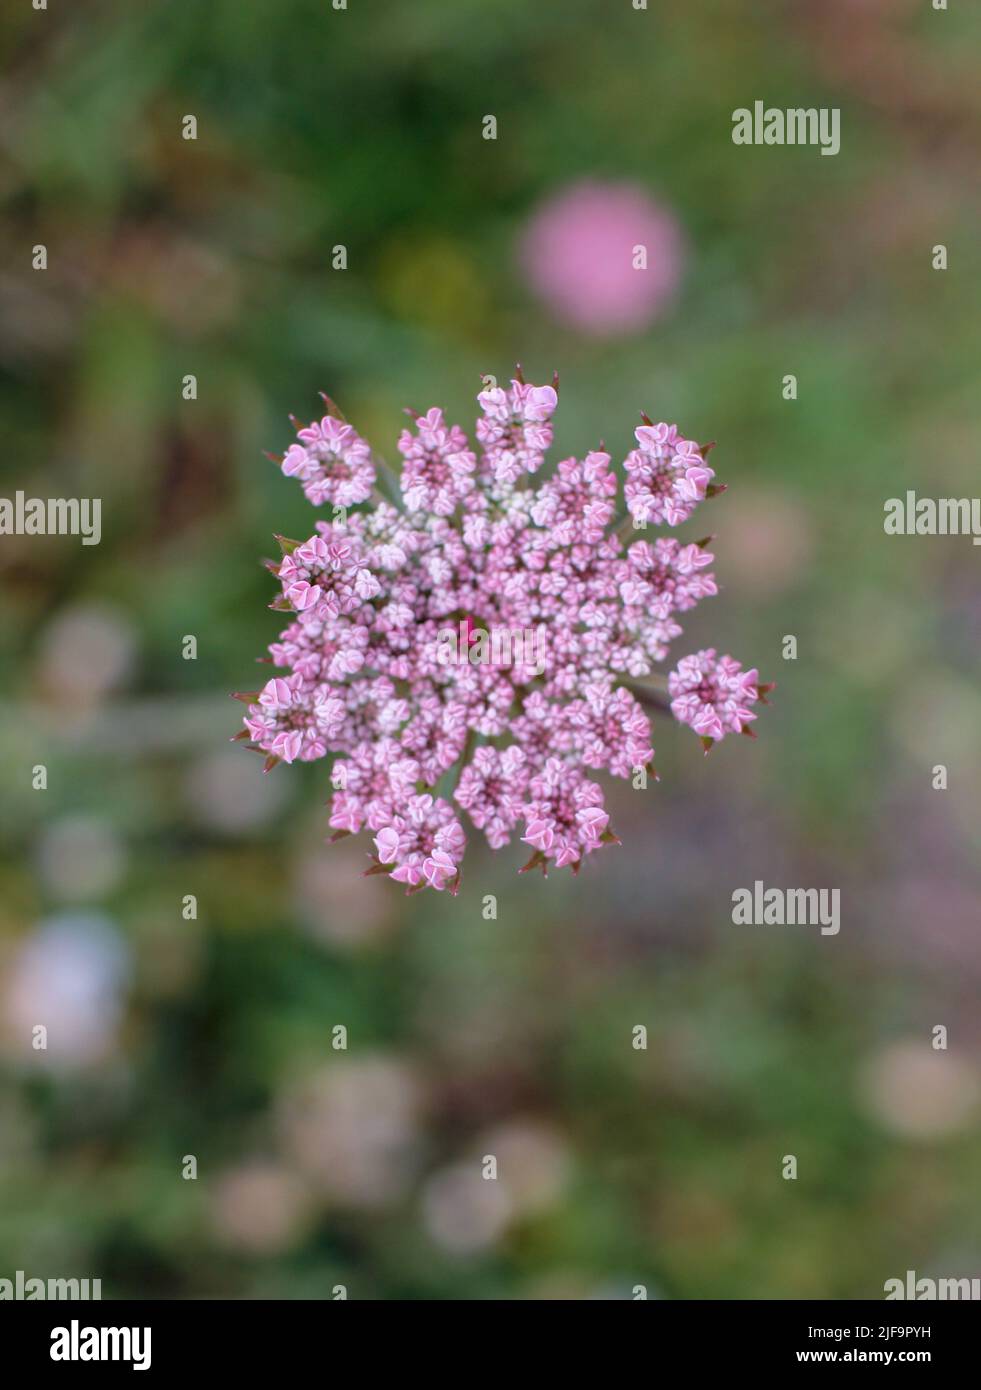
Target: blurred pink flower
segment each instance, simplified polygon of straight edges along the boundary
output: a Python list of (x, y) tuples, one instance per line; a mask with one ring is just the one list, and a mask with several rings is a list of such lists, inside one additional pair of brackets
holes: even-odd
[(729, 572), (730, 582), (735, 578), (741, 589), (755, 596), (770, 597), (793, 586), (805, 575), (814, 550), (814, 520), (808, 508), (794, 495), (774, 488), (741, 484), (737, 493), (727, 495), (727, 527), (712, 548)]
[(558, 318), (589, 334), (602, 336), (641, 330), (664, 311), (679, 287), (684, 263), (684, 242), (680, 227), (672, 213), (653, 200), (640, 185), (586, 180), (564, 187), (545, 201), (532, 216), (522, 238), (520, 257), (530, 285)]

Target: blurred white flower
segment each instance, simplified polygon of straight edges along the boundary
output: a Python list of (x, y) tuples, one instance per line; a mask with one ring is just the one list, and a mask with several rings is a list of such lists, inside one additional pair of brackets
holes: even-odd
[(96, 899), (111, 891), (121, 878), (125, 865), (125, 851), (113, 827), (100, 817), (88, 815), (64, 816), (41, 829), (38, 846), (38, 865), (41, 878), (51, 895), (62, 900), (87, 901)]
[[(101, 1060), (112, 1051), (123, 1008), (123, 991), (131, 970), (128, 947), (110, 919), (98, 913), (66, 913), (47, 919), (15, 946), (13, 958), (5, 975), (2, 997), (2, 1018), (6, 1040), (13, 1055), (56, 1071), (71, 1071)], [(46, 1030), (46, 1048), (34, 1047), (35, 1029), (41, 1026)]]
[(237, 746), (220, 749), (194, 763), (186, 780), (185, 795), (190, 810), (197, 820), (211, 828), (233, 835), (261, 827), (273, 820), (291, 793), (287, 779), (263, 773), (260, 759)]
[(480, 1160), (474, 1158), (437, 1171), (427, 1182), (422, 1197), (423, 1217), (426, 1228), (434, 1242), (450, 1253), (461, 1255), (476, 1253), (493, 1245), (505, 1231), (513, 1214), (513, 1202), (509, 1191), (499, 1179), (483, 1178)]
[(560, 1197), (569, 1177), (569, 1158), (566, 1143), (546, 1124), (536, 1119), (516, 1119), (486, 1134), (480, 1144), (481, 1152), (496, 1155), (498, 1166), (498, 1179), (506, 1188), (516, 1214), (532, 1213), (554, 1204)]
[(377, 877), (362, 876), (371, 863), (365, 848), (352, 837), (333, 844), (320, 844), (296, 860), (294, 871), (294, 890), (299, 918), (312, 937), (335, 946), (353, 947), (375, 941), (393, 928), (396, 920), (387, 886)]
[(867, 1109), (883, 1126), (906, 1138), (927, 1140), (941, 1137), (966, 1127), (976, 1112), (979, 1099), (978, 1080), (971, 1066), (951, 1051), (935, 1051), (927, 1041), (905, 1040), (884, 1046), (866, 1061), (860, 1071), (859, 1088)]
[(339, 1052), (336, 1061), (289, 1087), (278, 1106), (278, 1122), (285, 1150), (297, 1167), (319, 1190), (338, 1204), (356, 1207), (385, 1206), (403, 1192), (415, 1173), (421, 1089), (415, 1074), (402, 1063), (379, 1055), (348, 1060)]
[(257, 1254), (272, 1254), (288, 1249), (300, 1235), (309, 1205), (305, 1187), (298, 1177), (283, 1165), (260, 1159), (251, 1159), (217, 1175), (211, 1194), (210, 1216), (215, 1233), (222, 1244)]
[(41, 637), (38, 673), (42, 689), (56, 703), (70, 709), (95, 703), (125, 682), (134, 666), (136, 657), (136, 638), (134, 626), (123, 610), (102, 603), (80, 603), (62, 610), (45, 628)]

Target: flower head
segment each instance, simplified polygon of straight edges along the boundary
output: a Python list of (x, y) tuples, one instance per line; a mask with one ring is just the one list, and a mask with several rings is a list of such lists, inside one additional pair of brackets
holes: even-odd
[(668, 682), (654, 672), (682, 631), (678, 618), (717, 590), (705, 541), (638, 537), (650, 522), (678, 526), (714, 491), (704, 449), (670, 425), (645, 422), (620, 474), (603, 448), (561, 461), (550, 476), (537, 481), (551, 439), (558, 385), (531, 386), (519, 371), (508, 387), (481, 390), (474, 451), (462, 429), (433, 407), (401, 433), (401, 507), (378, 494), (369, 447), (334, 411), (300, 433), (282, 468), (299, 479), (311, 501), (346, 509), (373, 497), (369, 507), (321, 522), (303, 543), (281, 539), (282, 559), (271, 567), (282, 590), (272, 607), (289, 613), (289, 622), (269, 651), (276, 674), (251, 695), (242, 736), (267, 755), (267, 764), (333, 757), (330, 827), (335, 837), (367, 831), (373, 842), (371, 873), (385, 873), (408, 888), (458, 891), (466, 839), (458, 811), (498, 850), (516, 836), (533, 851), (529, 867), (578, 867), (596, 849), (617, 842), (593, 771), (628, 778), (654, 765), (648, 707), (667, 707), (710, 743), (748, 727), (763, 691), (756, 674), (710, 649), (682, 659)]

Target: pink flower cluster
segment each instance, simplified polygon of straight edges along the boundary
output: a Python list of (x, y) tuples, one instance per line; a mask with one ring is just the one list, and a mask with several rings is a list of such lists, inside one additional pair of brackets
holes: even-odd
[(681, 722), (689, 725), (702, 736), (712, 741), (721, 740), (727, 732), (748, 732), (748, 725), (758, 717), (749, 707), (758, 700), (759, 679), (757, 670), (743, 671), (739, 662), (728, 656), (717, 658), (715, 649), (707, 649), (681, 659), (676, 670), (669, 677), (672, 714)]
[[(681, 630), (677, 617), (717, 590), (705, 542), (637, 538), (650, 522), (676, 527), (717, 490), (703, 449), (669, 425), (644, 421), (624, 465), (626, 514), (617, 515), (618, 477), (603, 449), (562, 461), (548, 480), (534, 482), (551, 441), (558, 386), (529, 386), (519, 374), (507, 389), (495, 386), (479, 394), (478, 453), (436, 407), (417, 417), (398, 439), (403, 462), (398, 501), (380, 494), (370, 448), (328, 401), (329, 414), (303, 430), (279, 464), (316, 505), (330, 504), (333, 513), (302, 543), (279, 537), (283, 559), (270, 565), (282, 592), (272, 606), (291, 615), (268, 660), (281, 671), (250, 696), (243, 737), (267, 755), (266, 765), (333, 756), (330, 824), (336, 836), (367, 830), (373, 838), (372, 872), (388, 874), (409, 889), (458, 890), (466, 840), (460, 813), (498, 850), (517, 835), (532, 851), (526, 867), (578, 867), (588, 854), (616, 840), (594, 771), (626, 778), (654, 768), (647, 705), (667, 709), (701, 735), (706, 749), (729, 733), (749, 731), (755, 702), (766, 694), (756, 672), (711, 649), (684, 658), (666, 681), (654, 671)], [(478, 643), (478, 633), (537, 634), (535, 664), (520, 643)], [(447, 662), (445, 638), (459, 633), (461, 650)]]
[(365, 501), (370, 496), (375, 479), (370, 447), (350, 426), (329, 413), (320, 421), (298, 430), (298, 442), (291, 446), (282, 462), (282, 470), (288, 476), (298, 477), (309, 500), (315, 505), (330, 503), (346, 507)]

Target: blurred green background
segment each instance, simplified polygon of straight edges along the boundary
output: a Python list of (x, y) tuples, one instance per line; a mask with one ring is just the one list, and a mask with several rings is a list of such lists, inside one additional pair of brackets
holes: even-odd
[[(650, 1298), (880, 1297), (887, 1277), (981, 1274), (981, 1070), (979, 556), (967, 538), (886, 538), (882, 503), (912, 486), (929, 497), (977, 493), (981, 338), (977, 171), (981, 128), (978, 7), (913, 0), (799, 0), (795, 3), (466, 0), (148, 3), (7, 6), (2, 19), (2, 493), (103, 498), (103, 539), (0, 538), (0, 1275), (102, 1277), (105, 1297), (280, 1297), (427, 1298)], [(712, 461), (729, 491), (683, 533), (713, 529), (721, 593), (694, 614), (676, 653), (716, 644), (779, 683), (755, 744), (731, 739), (705, 760), (690, 730), (655, 726), (659, 782), (642, 791), (604, 779), (622, 847), (594, 857), (579, 879), (516, 877), (523, 845), (490, 856), (471, 837), (461, 894), (404, 898), (394, 884), (361, 877), (367, 838), (326, 848), (326, 767), (276, 768), (227, 742), (242, 712), (227, 692), (255, 687), (254, 660), (280, 630), (262, 557), (274, 532), (306, 537), (316, 514), (261, 453), (286, 448), (289, 411), (311, 419), (323, 388), (391, 462), (404, 408), (439, 404), (471, 431), (481, 372), (505, 377), (517, 359), (534, 381), (561, 375), (555, 458), (605, 443), (621, 459), (642, 409), (718, 446)], [(678, 233), (669, 294), (629, 330), (576, 324), (533, 280), (520, 250), (540, 207), (585, 179), (641, 189)], [(731, 893), (755, 881), (841, 888), (842, 932), (731, 926)], [(842, 149), (733, 147), (730, 113), (758, 98), (773, 106), (840, 107)], [(498, 1156), (499, 1181), (481, 1179), (482, 1155)], [(47, 1052), (30, 1047), (35, 1023), (49, 1027)]]

